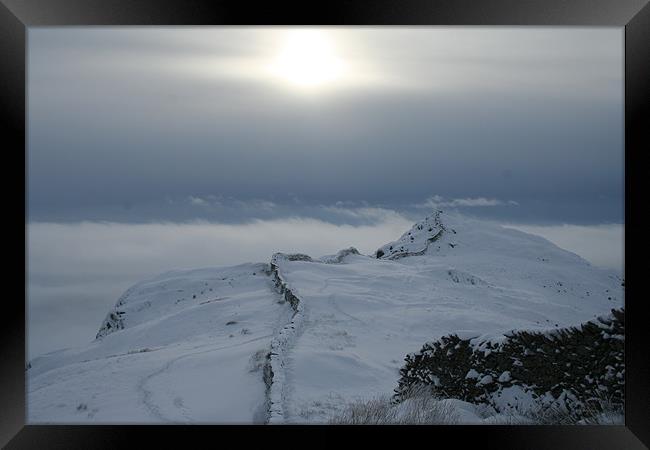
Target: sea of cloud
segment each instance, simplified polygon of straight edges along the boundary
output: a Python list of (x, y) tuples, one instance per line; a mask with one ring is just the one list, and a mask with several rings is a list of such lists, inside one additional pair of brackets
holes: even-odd
[[(267, 262), (274, 252), (299, 252), (318, 257), (353, 245), (362, 253), (369, 254), (385, 243), (397, 238), (413, 224), (413, 218), (389, 209), (375, 208), (348, 208), (334, 205), (339, 215), (349, 214), (352, 219), (365, 218), (362, 222), (337, 224), (318, 219), (302, 217), (266, 220), (252, 220), (238, 224), (198, 221), (183, 223), (147, 223), (141, 224), (98, 222), (59, 223), (37, 222), (28, 223), (28, 292), (27, 296), (28, 358), (59, 349), (83, 344), (92, 340), (106, 313), (123, 291), (136, 282), (172, 269), (233, 265), (246, 262)], [(544, 237), (561, 247), (579, 254), (593, 264), (613, 269), (620, 273), (623, 269), (624, 226), (620, 224), (586, 226), (570, 225), (537, 226), (510, 224), (515, 228)]]

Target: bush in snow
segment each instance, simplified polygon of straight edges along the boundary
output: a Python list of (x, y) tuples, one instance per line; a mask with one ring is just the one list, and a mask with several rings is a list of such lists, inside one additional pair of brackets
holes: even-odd
[[(422, 384), (430, 386), (434, 395), (462, 400), (473, 403), (490, 405), (498, 411), (520, 406), (510, 400), (514, 391), (534, 405), (555, 405), (575, 417), (595, 416), (592, 411), (621, 411), (624, 400), (624, 309), (612, 310), (610, 315), (587, 322), (579, 326), (542, 332), (530, 331), (516, 331), (508, 333), (499, 340), (462, 339), (456, 335), (450, 335), (424, 345), (420, 352), (408, 355), (400, 372), (401, 376), (395, 396), (395, 400), (402, 400), (412, 386)], [(602, 397), (607, 397), (607, 408), (603, 405)]]

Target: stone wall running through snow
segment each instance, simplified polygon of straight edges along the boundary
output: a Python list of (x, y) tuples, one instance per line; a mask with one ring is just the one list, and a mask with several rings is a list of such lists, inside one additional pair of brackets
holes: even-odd
[(271, 265), (271, 276), (277, 290), (290, 305), (293, 310), (293, 314), (290, 320), (271, 341), (271, 348), (267, 356), (264, 368), (264, 380), (266, 387), (268, 410), (268, 417), (267, 424), (282, 423), (285, 417), (285, 409), (286, 383), (284, 366), (286, 361), (286, 355), (293, 344), (304, 316), (304, 306), (283, 278), (278, 265), (278, 259), (308, 261), (312, 261), (309, 256), (300, 254), (288, 255), (277, 253), (272, 256)]

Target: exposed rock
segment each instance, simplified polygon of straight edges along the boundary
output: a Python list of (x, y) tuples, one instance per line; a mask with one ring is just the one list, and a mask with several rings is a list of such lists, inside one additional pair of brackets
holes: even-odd
[(410, 231), (406, 232), (396, 241), (387, 244), (383, 246), (375, 252), (376, 259), (397, 259), (409, 256), (421, 255), (426, 252), (430, 244), (439, 240), (442, 236), (445, 228), (440, 218), (441, 210), (436, 210), (433, 215), (428, 216), (422, 221), (415, 224)]
[(360, 255), (359, 251), (353, 247), (349, 247), (349, 248), (338, 251), (336, 255), (323, 257), (321, 260), (323, 263), (332, 264), (338, 264), (342, 262), (344, 258), (350, 255)]

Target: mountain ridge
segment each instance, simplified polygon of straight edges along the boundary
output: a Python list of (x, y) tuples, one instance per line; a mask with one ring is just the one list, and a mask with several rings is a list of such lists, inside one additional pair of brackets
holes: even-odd
[[(131, 287), (121, 296), (102, 322), (95, 340), (83, 348), (64, 350), (28, 362), (28, 415), (31, 421), (145, 422), (318, 423), (327, 421), (348, 399), (393, 391), (399, 377), (399, 361), (422, 345), (452, 332), (471, 335), (498, 334), (508, 328), (539, 330), (579, 324), (623, 304), (622, 280), (539, 237), (436, 210), (401, 236), (370, 255), (362, 255), (353, 247), (317, 259), (303, 254), (274, 253), (269, 263), (252, 263), (229, 267), (173, 271)], [(105, 366), (116, 378), (100, 389), (89, 384), (93, 376), (104, 378), (97, 366)], [(69, 377), (86, 388), (73, 394)], [(140, 380), (134, 385), (125, 374), (129, 373)], [(212, 374), (211, 378), (197, 369), (198, 365)]]

